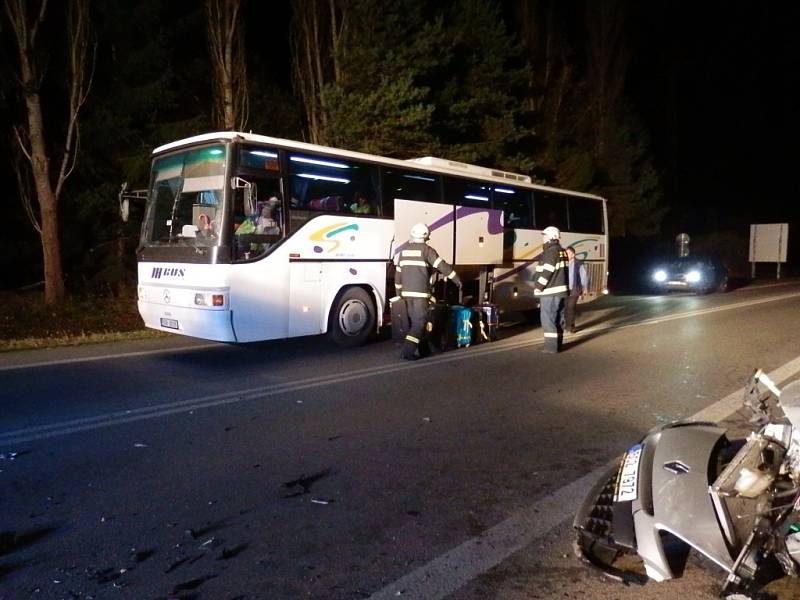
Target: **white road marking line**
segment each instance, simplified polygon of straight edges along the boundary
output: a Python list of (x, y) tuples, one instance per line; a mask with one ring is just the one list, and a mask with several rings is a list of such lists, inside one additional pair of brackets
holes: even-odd
[[(588, 333), (595, 333), (612, 329), (621, 329), (646, 325), (657, 324), (667, 321), (687, 318), (704, 314), (727, 311), (800, 296), (800, 292), (796, 292), (730, 304), (679, 313), (665, 317), (657, 317), (636, 323), (617, 325), (613, 321), (581, 330), (578, 334), (570, 334), (566, 337), (580, 337)], [(209, 343), (188, 347), (151, 350), (48, 361), (43, 361), (25, 364), (0, 366), (0, 372), (32, 368), (56, 366), (125, 358), (194, 351), (220, 347), (223, 343)], [(490, 344), (494, 348), (505, 349), (512, 347), (541, 344), (541, 339), (522, 341), (518, 340), (505, 340)], [(471, 352), (481, 352), (489, 345), (480, 345), (472, 348)], [(788, 282), (778, 284), (770, 284), (760, 287), (773, 287), (789, 285)], [(424, 366), (430, 363), (430, 359), (415, 366)]]
[[(616, 460), (593, 471), (539, 500), (520, 512), (431, 561), (371, 595), (369, 600), (386, 600), (393, 598), (432, 600), (446, 597), (532, 543), (568, 519), (573, 518), (589, 489)], [(737, 411), (742, 402), (745, 388), (741, 388), (688, 418), (692, 420), (720, 421)], [(800, 355), (770, 373), (769, 377), (779, 385), (800, 372)]]
[[(307, 378), (265, 386), (243, 389), (145, 407), (124, 410), (73, 420), (41, 425), (0, 433), (0, 445), (9, 445), (29, 442), (149, 419), (162, 417), (185, 412), (285, 394), (330, 384), (335, 384), (414, 369), (434, 366), (543, 344), (538, 336), (534, 339), (511, 339), (489, 344), (481, 344), (465, 352), (454, 352), (437, 355), (423, 361), (386, 364), (348, 372)], [(758, 304), (800, 296), (796, 293), (707, 309), (702, 309), (625, 325), (617, 326), (611, 323), (588, 328), (571, 337), (576, 338), (610, 329), (622, 329), (657, 324), (665, 321), (689, 318), (700, 315), (746, 307)]]
[(223, 342), (176, 348), (139, 351), (113, 354), (71, 358), (51, 361), (43, 361), (25, 364), (0, 366), (0, 371), (20, 370), (30, 368), (55, 366), (89, 362), (93, 362), (114, 359), (173, 353), (178, 353), (217, 347), (221, 347)]

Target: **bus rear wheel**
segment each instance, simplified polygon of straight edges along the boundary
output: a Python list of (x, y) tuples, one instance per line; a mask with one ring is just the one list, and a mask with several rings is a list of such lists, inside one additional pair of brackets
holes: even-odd
[(353, 347), (361, 345), (368, 339), (374, 330), (376, 319), (374, 304), (372, 299), (368, 292), (359, 287), (352, 287), (346, 289), (339, 294), (333, 304), (329, 319), (328, 334), (332, 341), (340, 347)]

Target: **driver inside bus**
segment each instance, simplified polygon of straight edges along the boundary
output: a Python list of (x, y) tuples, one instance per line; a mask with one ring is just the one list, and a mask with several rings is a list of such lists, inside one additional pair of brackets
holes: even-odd
[(200, 213), (198, 220), (199, 222), (195, 238), (201, 243), (211, 244), (216, 236), (211, 220), (208, 214), (204, 213)]

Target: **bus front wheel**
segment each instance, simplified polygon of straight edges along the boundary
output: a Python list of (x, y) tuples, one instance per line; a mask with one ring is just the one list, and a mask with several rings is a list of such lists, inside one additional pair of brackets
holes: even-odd
[(339, 294), (334, 302), (329, 319), (328, 334), (334, 343), (341, 347), (353, 347), (361, 345), (368, 339), (374, 329), (376, 316), (373, 300), (367, 291), (359, 287), (352, 287), (346, 289)]

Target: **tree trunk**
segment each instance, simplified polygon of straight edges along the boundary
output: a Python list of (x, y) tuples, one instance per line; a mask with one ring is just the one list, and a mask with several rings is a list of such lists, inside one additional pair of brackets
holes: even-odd
[(591, 108), (597, 133), (595, 151), (598, 157), (605, 157), (608, 139), (612, 132), (614, 114), (617, 109), (623, 96), (627, 73), (628, 59), (624, 37), (624, 27), (627, 17), (627, 5), (625, 0), (598, 0), (587, 5), (585, 21), (588, 33), (589, 65), (589, 82), (593, 92)]
[(241, 0), (207, 0), (206, 4), (209, 51), (213, 76), (212, 82), (214, 103), (212, 117), (215, 127), (224, 130), (245, 129), (249, 103), (243, 31), (241, 20)]
[(312, 143), (323, 144), (329, 143), (327, 132), (327, 114), (323, 94), (324, 86), (330, 82), (333, 47), (336, 38), (329, 18), (324, 18), (326, 14), (335, 17), (335, 6), (331, 1), (326, 8), (323, 0), (295, 0), (293, 4), (294, 12), (292, 27), (293, 55), (293, 70), (294, 86), (304, 106), (308, 128), (308, 138)]
[(58, 199), (50, 183), (49, 161), (45, 146), (42, 113), (39, 93), (30, 93), (26, 99), (30, 145), (31, 165), (39, 207), (45, 288), (45, 302), (50, 305), (58, 303), (64, 298), (65, 292), (61, 259), (57, 206)]
[[(47, 0), (36, 3), (31, 0), (4, 0), (5, 12), (15, 38), (19, 62), (18, 76), (26, 110), (26, 126), (14, 129), (20, 149), (28, 162), (39, 207), (38, 222), (29, 198), (22, 199), (40, 237), (42, 245), (46, 303), (52, 305), (62, 300), (65, 294), (59, 236), (58, 203), (63, 186), (75, 165), (79, 134), (78, 115), (90, 89), (93, 69), (87, 74), (86, 56), (89, 45), (88, 0), (72, 0), (67, 7), (66, 16), (68, 71), (64, 78), (67, 84), (69, 109), (59, 167), (56, 173), (51, 172), (50, 156), (45, 132), (40, 90), (43, 77), (46, 52), (37, 41), (38, 28), (44, 21), (48, 4)], [(26, 195), (21, 188), (20, 196)], [(22, 174), (19, 170), (22, 189)]]

